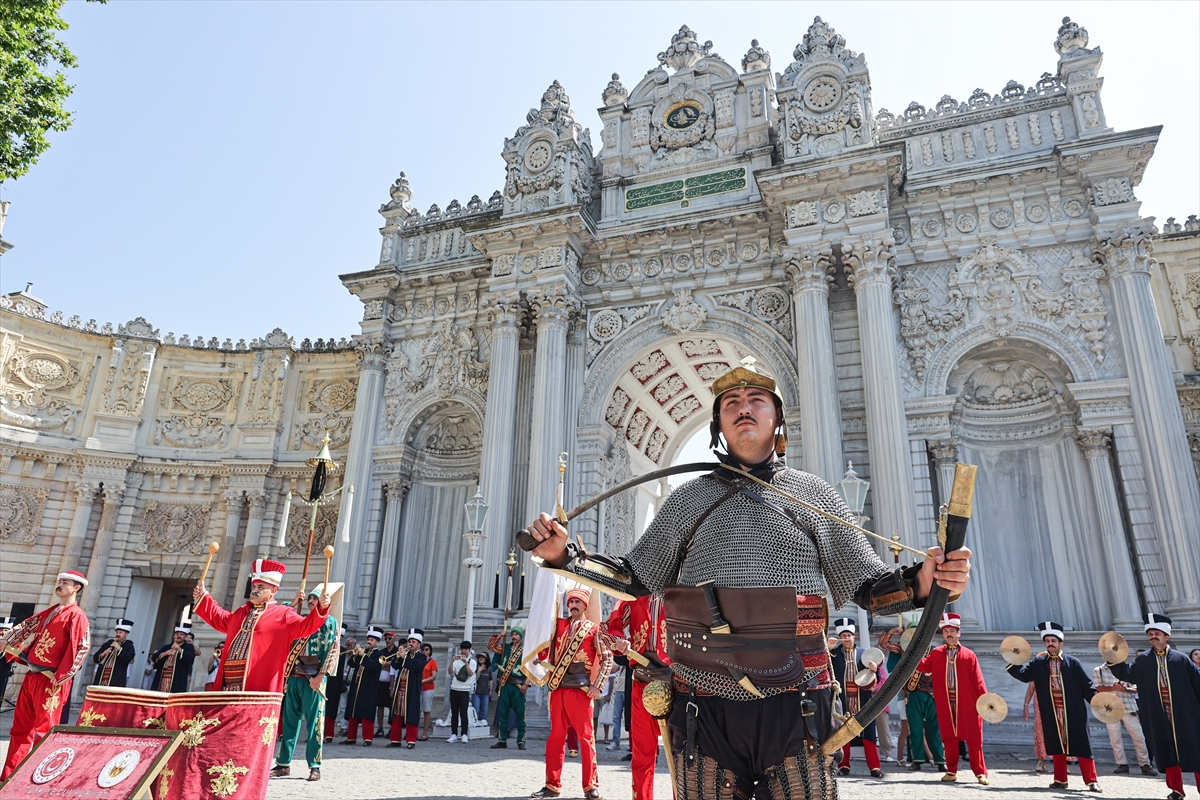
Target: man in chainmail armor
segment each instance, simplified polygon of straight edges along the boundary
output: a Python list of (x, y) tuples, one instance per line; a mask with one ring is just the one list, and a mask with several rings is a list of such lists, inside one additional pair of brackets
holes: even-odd
[(827, 622), (826, 594), (838, 608), (851, 600), (879, 615), (922, 607), (935, 581), (956, 595), (966, 588), (970, 551), (964, 548), (945, 556), (935, 547), (921, 565), (892, 570), (881, 561), (865, 536), (744, 477), (747, 473), (848, 523), (855, 519), (833, 488), (819, 477), (786, 466), (783, 400), (773, 379), (756, 368), (752, 357), (713, 382), (712, 447), (725, 466), (683, 485), (669, 496), (636, 546), (621, 558), (588, 553), (568, 540), (566, 530), (545, 512), (529, 526), (544, 566), (568, 572), (583, 582), (636, 596), (662, 591), (666, 604), (668, 646), (675, 696), (668, 721), (678, 800), (832, 800), (838, 796), (830, 758), (821, 754), (820, 743), (832, 733), (833, 681), (824, 633)]

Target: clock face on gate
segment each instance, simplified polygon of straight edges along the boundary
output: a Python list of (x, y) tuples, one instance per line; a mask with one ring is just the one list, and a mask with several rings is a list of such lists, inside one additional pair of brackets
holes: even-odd
[(664, 124), (669, 128), (676, 130), (685, 130), (695, 124), (703, 113), (702, 107), (693, 101), (682, 101), (671, 106), (664, 115)]

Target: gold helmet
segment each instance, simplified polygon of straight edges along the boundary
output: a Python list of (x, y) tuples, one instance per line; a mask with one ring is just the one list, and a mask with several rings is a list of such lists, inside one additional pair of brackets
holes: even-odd
[(787, 436), (783, 410), (784, 402), (775, 379), (756, 367), (757, 361), (753, 356), (747, 356), (741, 360), (740, 364), (716, 379), (710, 387), (714, 397), (710, 427), (710, 449), (717, 449), (720, 445), (720, 418), (719, 410), (721, 395), (733, 389), (759, 388), (773, 394), (778, 415), (778, 428), (775, 435), (775, 450), (777, 455), (783, 456), (786, 451)]

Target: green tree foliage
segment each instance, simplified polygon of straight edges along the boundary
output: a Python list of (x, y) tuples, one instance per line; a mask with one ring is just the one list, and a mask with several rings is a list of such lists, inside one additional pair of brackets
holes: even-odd
[(49, 146), (48, 131), (66, 131), (71, 125), (71, 114), (63, 106), (73, 90), (62, 69), (75, 66), (77, 60), (56, 34), (68, 27), (59, 13), (66, 0), (0, 0), (0, 181), (17, 178), (25, 174)]

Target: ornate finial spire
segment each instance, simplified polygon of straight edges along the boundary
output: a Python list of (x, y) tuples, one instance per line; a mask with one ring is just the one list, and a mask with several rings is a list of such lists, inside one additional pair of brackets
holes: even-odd
[(1082, 48), (1086, 48), (1089, 40), (1087, 29), (1065, 16), (1058, 31), (1054, 46), (1056, 51), (1062, 56), (1068, 55)]
[(678, 71), (689, 68), (702, 58), (717, 55), (710, 51), (713, 45), (711, 41), (706, 41), (703, 45), (699, 44), (695, 34), (687, 25), (683, 25), (677, 34), (672, 37), (671, 44), (665, 51), (658, 54), (658, 60), (661, 66), (669, 66)]
[(610, 81), (602, 93), (602, 101), (606, 107), (622, 103), (629, 98), (628, 92), (620, 81), (618, 73), (614, 72)]
[(823, 21), (821, 17), (816, 16), (813, 23), (809, 28), (804, 36), (802, 41), (793, 52), (793, 56), (796, 61), (802, 62), (816, 55), (840, 56), (846, 50), (844, 37), (838, 35), (834, 29)]
[(750, 72), (770, 68), (771, 61), (769, 52), (760, 47), (758, 39), (752, 39), (750, 48), (742, 59), (742, 67), (744, 72)]
[(393, 201), (397, 205), (402, 205), (408, 203), (411, 199), (413, 194), (405, 173), (402, 171), (392, 186), (389, 191)]

